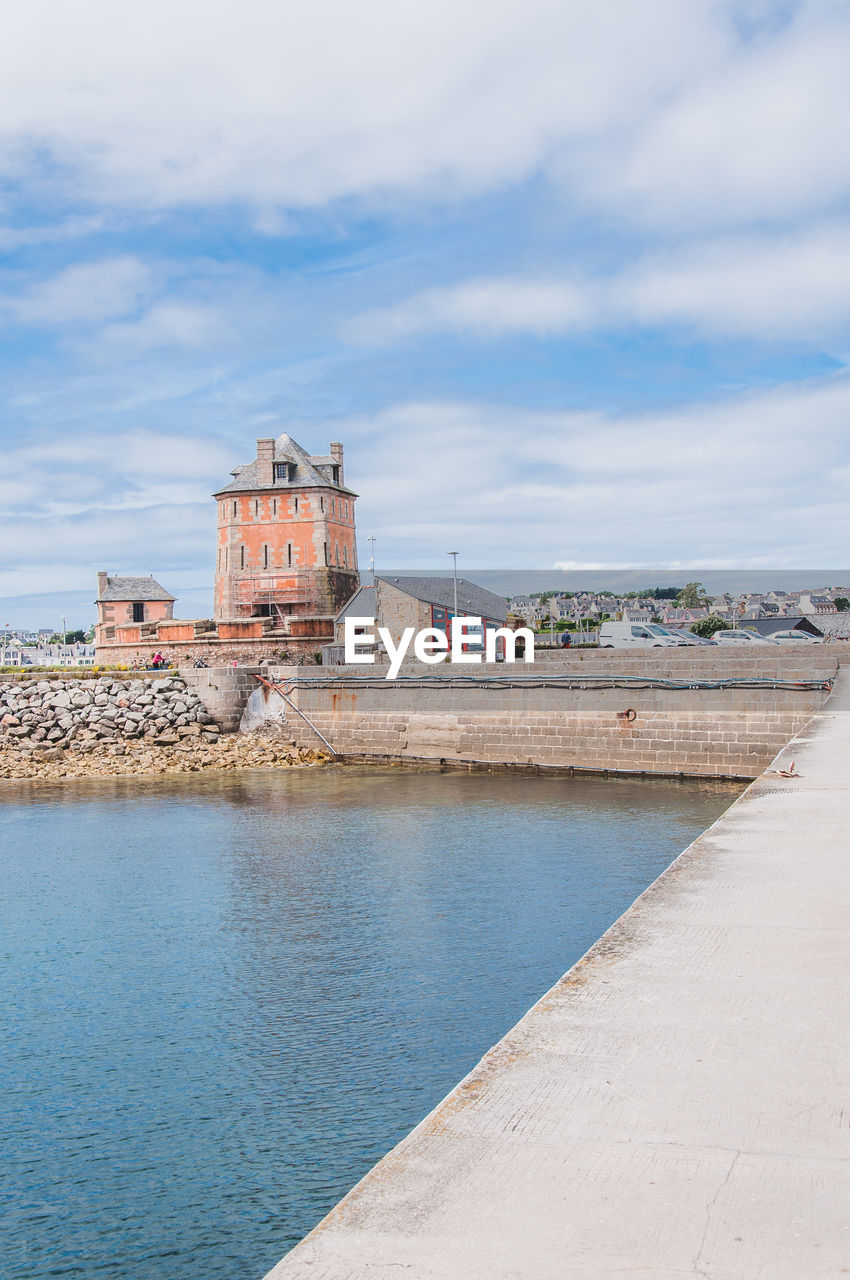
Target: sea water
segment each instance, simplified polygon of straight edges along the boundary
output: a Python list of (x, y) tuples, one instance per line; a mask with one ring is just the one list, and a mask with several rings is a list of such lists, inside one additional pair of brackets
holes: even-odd
[(162, 1280), (258, 1280), (389, 1148), (426, 1114), (694, 837), (724, 810), (740, 790), (726, 784), (333, 767), (321, 769), (64, 783), (0, 784), (2, 1018), (0, 1121), (0, 1275), (6, 1280), (69, 1277)]

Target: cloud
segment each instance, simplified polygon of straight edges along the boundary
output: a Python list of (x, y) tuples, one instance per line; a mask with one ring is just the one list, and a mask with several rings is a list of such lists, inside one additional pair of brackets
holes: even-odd
[(3, 298), (0, 303), (20, 324), (39, 327), (61, 327), (81, 323), (90, 325), (128, 314), (136, 309), (150, 287), (150, 272), (137, 258), (126, 255), (119, 257), (70, 266), (53, 276), (32, 285), (23, 293)]
[(104, 326), (97, 335), (97, 341), (115, 347), (128, 347), (137, 352), (163, 346), (192, 348), (203, 347), (213, 342), (222, 340), (228, 332), (222, 317), (213, 308), (179, 302), (162, 302), (151, 308), (136, 321), (116, 323)]
[(20, 248), (61, 242), (87, 236), (101, 230), (106, 223), (105, 215), (70, 216), (56, 224), (37, 226), (0, 226), (0, 250), (16, 250)]
[(812, 0), (787, 7), (782, 21), (741, 42), (702, 74), (686, 82), (620, 138), (611, 135), (579, 168), (565, 165), (564, 178), (580, 184), (588, 199), (616, 209), (629, 221), (642, 220), (659, 227), (702, 227), (758, 220), (775, 221), (823, 210), (846, 195), (850, 186), (850, 159), (845, 143), (845, 122), (850, 114), (850, 14), (846, 6), (826, 0)]
[(463, 282), (458, 286), (426, 290), (394, 307), (366, 311), (342, 328), (348, 340), (365, 344), (378, 344), (432, 331), (446, 330), (486, 337), (498, 336), (514, 332), (530, 332), (540, 336), (586, 328), (594, 319), (592, 291), (566, 281), (556, 282), (515, 278), (483, 278)]
[[(474, 404), (428, 403), (397, 406), (371, 418), (343, 420), (330, 424), (340, 439), (349, 441), (349, 482), (364, 491), (358, 516), (361, 533), (375, 533), (381, 563), (433, 566), (448, 546), (461, 548), (466, 564), (484, 567), (531, 567), (558, 563), (659, 565), (686, 563), (798, 565), (804, 563), (841, 564), (850, 527), (848, 495), (850, 379), (835, 380), (684, 407), (676, 411), (617, 415), (524, 410)], [(358, 457), (369, 480), (358, 481)]]
[(292, 7), (265, 0), (185, 0), (180, 6), (153, 0), (133, 12), (104, 0), (43, 0), (9, 15), (0, 52), (0, 168), (11, 181), (39, 180), (89, 200), (148, 208), (242, 201), (258, 210), (256, 223), (277, 228), (276, 206), (307, 209), (354, 197), (382, 201), (426, 195), (451, 200), (543, 174), (560, 183), (570, 203), (661, 226), (716, 226), (822, 210), (846, 195), (850, 182), (844, 123), (850, 113), (850, 17), (845, 6), (825, 0), (767, 4), (725, 0), (522, 0), (432, 0), (369, 0), (356, 6), (332, 0)]
[(447, 0), (368, 0), (357, 7), (334, 0), (293, 7), (262, 0), (247, 0), (236, 9), (229, 0), (187, 0), (179, 6), (155, 0), (136, 10), (97, 0), (70, 7), (61, 0), (46, 0), (10, 14), (0, 52), (0, 164), (11, 180), (26, 180), (34, 171), (93, 200), (159, 208), (174, 204), (246, 201), (267, 212), (276, 205), (310, 207), (353, 196), (432, 192), (451, 198), (524, 179), (563, 151), (587, 146), (646, 117), (657, 104), (732, 55), (737, 33), (715, 0), (646, 0), (638, 7), (628, 0), (467, 0), (462, 6)]
[(525, 333), (548, 337), (593, 330), (676, 326), (714, 336), (745, 336), (761, 340), (828, 342), (842, 338), (850, 317), (850, 226), (833, 223), (792, 234), (713, 239), (662, 252), (656, 251), (610, 275), (560, 278), (555, 270), (545, 276), (476, 278), (456, 285), (422, 291), (392, 306), (365, 311), (343, 326), (343, 336), (350, 342), (375, 345), (404, 340), (424, 333), (451, 332), (486, 339)]
[[(6, 448), (0, 486), (0, 505), (21, 530), (33, 520), (39, 529), (47, 529), (50, 522), (81, 517), (92, 511), (129, 513), (160, 506), (200, 503), (227, 478), (233, 462), (227, 450), (218, 442), (180, 434), (150, 431), (72, 433), (57, 439), (34, 441)], [(35, 545), (28, 535), (17, 552), (19, 562), (34, 553)], [(67, 544), (55, 541), (53, 547)]]

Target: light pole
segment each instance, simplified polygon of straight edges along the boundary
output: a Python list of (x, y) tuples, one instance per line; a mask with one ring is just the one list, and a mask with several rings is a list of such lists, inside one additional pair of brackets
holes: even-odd
[(62, 658), (63, 664), (65, 659), (66, 637), (66, 616), (61, 616), (62, 630)]
[(374, 535), (369, 535), (367, 539), (370, 545), (370, 568), (372, 581), (372, 585), (375, 586), (375, 571), (374, 550), (374, 546), (376, 539)]
[(7, 622), (5, 625), (3, 644), (3, 666), (5, 667), (6, 663), (10, 624)]
[(453, 558), (453, 591), (454, 607), (453, 626), (458, 614), (458, 600), (457, 577), (457, 557), (459, 553), (456, 550), (445, 553)]

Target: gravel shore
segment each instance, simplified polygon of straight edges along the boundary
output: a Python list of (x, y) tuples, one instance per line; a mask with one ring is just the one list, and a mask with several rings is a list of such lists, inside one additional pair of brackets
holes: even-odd
[(50, 747), (21, 750), (16, 747), (0, 747), (0, 779), (66, 779), (165, 774), (262, 768), (279, 769), (318, 765), (331, 758), (324, 752), (298, 749), (283, 742), (251, 734), (234, 734), (210, 742), (194, 737), (173, 745), (156, 745), (143, 740), (99, 743), (86, 751)]

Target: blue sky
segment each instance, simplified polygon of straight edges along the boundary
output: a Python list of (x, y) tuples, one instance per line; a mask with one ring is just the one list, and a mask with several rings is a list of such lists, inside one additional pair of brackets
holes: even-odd
[(213, 490), (252, 455), (255, 437), (285, 429), (316, 453), (343, 439), (362, 543), (374, 533), (379, 566), (438, 567), (455, 546), (467, 568), (845, 566), (848, 562), (850, 282), (850, 159), (845, 136), (850, 110), (850, 12), (846, 3), (745, 0), (547, 0), (410, 3), (149, 3), (135, 11), (98, 0), (37, 0), (10, 16), (0, 58), (0, 420), (4, 438), (2, 607), (12, 624), (86, 617), (96, 570), (154, 574), (180, 598), (179, 613), (207, 613), (213, 561)]

